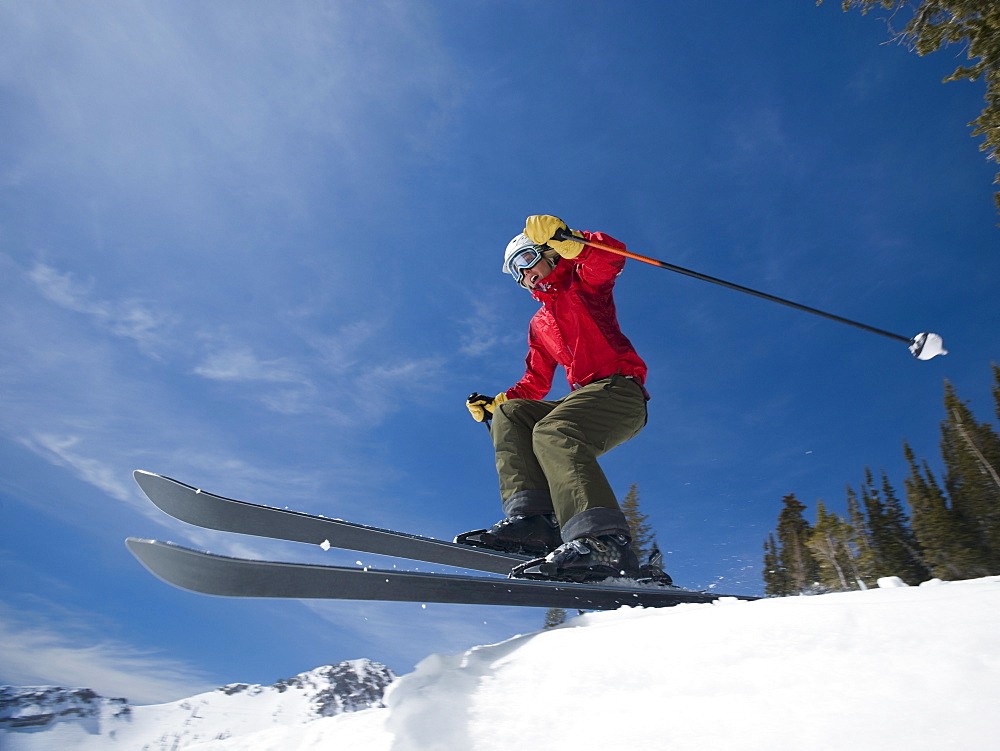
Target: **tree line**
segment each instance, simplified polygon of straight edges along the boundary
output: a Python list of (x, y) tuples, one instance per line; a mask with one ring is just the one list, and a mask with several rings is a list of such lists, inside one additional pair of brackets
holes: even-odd
[[(920, 460), (905, 441), (902, 448), (910, 470), (903, 483), (906, 508), (884, 471), (877, 476), (867, 467), (864, 471), (864, 480), (858, 489), (847, 487), (846, 515), (834, 513), (819, 499), (814, 524), (805, 519), (806, 506), (792, 494), (785, 496), (775, 529), (764, 544), (764, 581), (766, 594), (774, 596), (860, 589), (873, 585), (880, 576), (897, 576), (912, 585), (931, 578), (964, 579), (1000, 573), (1000, 439), (989, 423), (980, 423), (947, 380), (944, 387), (945, 418), (941, 424), (942, 477), (937, 478), (926, 460)], [(1000, 367), (993, 365), (993, 395), (996, 417), (1000, 421)]]

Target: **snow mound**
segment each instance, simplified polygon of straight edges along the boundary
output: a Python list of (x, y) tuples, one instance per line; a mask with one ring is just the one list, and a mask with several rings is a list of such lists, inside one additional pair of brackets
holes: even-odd
[[(324, 685), (337, 682), (322, 668), (268, 688), (240, 684), (181, 702), (182, 717), (168, 705), (135, 708), (131, 721), (144, 727), (142, 740), (119, 727), (118, 735), (59, 737), (42, 733), (0, 735), (3, 751), (62, 748), (93, 750), (135, 748), (194, 751), (272, 751), (338, 749), (357, 751), (497, 751), (599, 747), (613, 751), (668, 749), (674, 751), (802, 751), (806, 749), (852, 749), (856, 751), (932, 751), (996, 749), (1000, 731), (1000, 576), (961, 582), (930, 581), (914, 588), (891, 576), (869, 591), (749, 601), (732, 599), (660, 609), (630, 608), (582, 615), (560, 626), (452, 656), (431, 655), (387, 689), (383, 707), (325, 717), (312, 700)], [(361, 663), (352, 673), (363, 677), (367, 672)]]
[(793, 751), (840, 748), (911, 751), (996, 748), (1000, 718), (1000, 576), (920, 587), (900, 587), (890, 578), (876, 590), (746, 602), (729, 598), (710, 605), (686, 605), (660, 610), (637, 608), (583, 615), (558, 628), (479, 648), (455, 657), (431, 656), (390, 687), (385, 700), (389, 712), (385, 728), (395, 736), (391, 751), (432, 751), (457, 748), (496, 751), (518, 748), (663, 748), (697, 751)]

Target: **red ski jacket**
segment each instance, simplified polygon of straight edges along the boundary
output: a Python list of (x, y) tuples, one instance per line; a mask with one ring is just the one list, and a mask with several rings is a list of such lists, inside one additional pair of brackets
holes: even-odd
[[(562, 259), (533, 292), (533, 297), (543, 304), (530, 321), (525, 376), (505, 393), (510, 398), (543, 399), (550, 391), (556, 366), (563, 365), (570, 386), (574, 390), (617, 373), (632, 377), (642, 386), (646, 378), (648, 368), (620, 329), (612, 293), (614, 285), (625, 264), (625, 257), (587, 245), (575, 259)], [(624, 249), (624, 244), (602, 233), (582, 232), (584, 238)]]

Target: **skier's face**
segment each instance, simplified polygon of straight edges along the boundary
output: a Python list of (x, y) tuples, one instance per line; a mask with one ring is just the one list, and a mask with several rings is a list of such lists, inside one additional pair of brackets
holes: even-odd
[(553, 269), (552, 265), (544, 258), (540, 258), (532, 267), (524, 270), (521, 284), (532, 291), (539, 282), (549, 275)]

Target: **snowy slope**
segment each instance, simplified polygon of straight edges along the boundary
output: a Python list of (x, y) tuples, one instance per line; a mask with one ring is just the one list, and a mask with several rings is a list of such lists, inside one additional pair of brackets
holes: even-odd
[(329, 679), (309, 672), (279, 688), (235, 686), (172, 704), (132, 708), (132, 720), (116, 717), (113, 734), (92, 735), (95, 726), (65, 721), (43, 732), (13, 731), (0, 735), (2, 751), (140, 749), (207, 751), (273, 751), (335, 749), (358, 751), (509, 751), (513, 748), (703, 751), (803, 751), (845, 749), (856, 751), (993, 751), (1000, 748), (1000, 582), (999, 576), (964, 582), (930, 582), (912, 589), (891, 578), (872, 591), (746, 602), (731, 600), (657, 610), (629, 609), (583, 615), (558, 628), (518, 637), (455, 656), (432, 655), (388, 688), (385, 707), (326, 717), (315, 711), (316, 687)]
[(4, 751), (51, 751), (55, 749), (98, 751), (108, 749), (160, 751), (187, 749), (205, 741), (231, 739), (240, 747), (242, 736), (276, 728), (283, 732), (326, 718), (380, 705), (384, 690), (394, 677), (387, 667), (365, 660), (354, 660), (306, 672), (270, 686), (233, 684), (176, 702), (146, 706), (128, 706), (123, 699), (105, 699), (86, 691), (51, 688), (24, 689), (0, 691), (0, 733), (0, 748)]
[(188, 747), (204, 751), (286, 751), (290, 749), (351, 749), (355, 751), (509, 751), (514, 748), (703, 751), (792, 751), (842, 749), (857, 751), (992, 751), (1000, 748), (1000, 576), (965, 582), (932, 582), (911, 589), (890, 578), (878, 590), (749, 602), (731, 601), (658, 610), (629, 609), (583, 615), (556, 629), (523, 636), (452, 657), (431, 656), (390, 687), (385, 708), (320, 720), (298, 728), (285, 728)]

